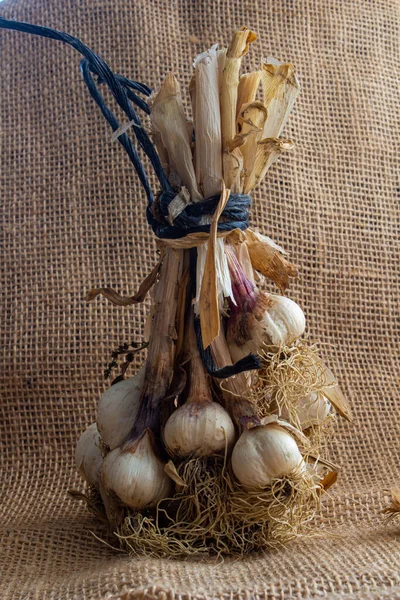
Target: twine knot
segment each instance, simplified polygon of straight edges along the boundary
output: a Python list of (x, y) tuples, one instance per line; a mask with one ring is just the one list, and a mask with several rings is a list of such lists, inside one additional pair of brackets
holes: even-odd
[[(164, 239), (178, 239), (186, 236), (191, 233), (197, 233), (202, 232), (209, 233), (211, 219), (220, 199), (220, 195), (213, 196), (201, 202), (191, 202), (175, 217), (172, 225), (170, 221), (169, 206), (178, 194), (174, 190), (162, 191), (153, 204), (147, 207), (147, 219), (157, 237)], [(252, 200), (248, 194), (231, 194), (218, 222), (218, 231), (223, 232), (239, 229), (244, 230), (248, 228), (249, 212)]]

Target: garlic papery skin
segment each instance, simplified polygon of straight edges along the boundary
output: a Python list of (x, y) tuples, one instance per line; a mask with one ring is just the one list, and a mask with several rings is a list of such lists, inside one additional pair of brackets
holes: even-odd
[(259, 292), (254, 308), (244, 313), (232, 314), (228, 322), (227, 337), (232, 358), (235, 362), (252, 352), (257, 353), (261, 351), (264, 345), (278, 347), (290, 345), (304, 333), (306, 323), (304, 314), (299, 305), (285, 296), (275, 295)]
[(279, 425), (273, 423), (265, 426), (257, 427), (243, 431), (233, 449), (231, 461), (233, 471), (236, 477), (243, 486), (249, 489), (259, 489), (271, 484), (273, 479), (289, 476), (294, 472), (304, 472), (305, 464), (297, 444), (291, 434)]
[(115, 493), (125, 505), (137, 510), (154, 507), (164, 498), (168, 497), (172, 490), (172, 481), (164, 471), (165, 464), (155, 453), (153, 446), (153, 436), (147, 429), (140, 440), (131, 448), (125, 449), (117, 448), (110, 452), (104, 459), (102, 473), (102, 480), (106, 489)]
[(290, 345), (304, 333), (306, 321), (303, 311), (294, 301), (284, 296), (264, 292), (259, 290), (254, 283), (245, 275), (234, 252), (227, 246), (226, 252), (229, 268), (231, 274), (232, 288), (235, 304), (230, 303), (230, 315), (227, 325), (227, 339), (232, 358), (236, 362), (250, 353), (259, 353), (264, 345), (273, 346), (277, 348)]
[(81, 435), (76, 446), (75, 455), (76, 466), (83, 477), (88, 483), (98, 489), (103, 461), (102, 454), (100, 447), (100, 438), (96, 422), (92, 423)]
[[(332, 406), (327, 397), (323, 393), (311, 392), (295, 402), (294, 409), (297, 423), (302, 429), (306, 429), (311, 426), (322, 422), (328, 417)], [(286, 407), (282, 411), (282, 417), (287, 420), (289, 420), (289, 412)]]
[(269, 295), (270, 305), (265, 313), (264, 320), (264, 324), (266, 336), (271, 340), (272, 344), (278, 347), (282, 345), (288, 345), (292, 343), (304, 333), (306, 323), (304, 314), (299, 305), (292, 300), (285, 296), (275, 295)]
[(190, 357), (187, 366), (187, 381), (186, 402), (171, 414), (166, 423), (163, 433), (164, 444), (170, 456), (182, 458), (190, 456), (208, 456), (216, 453), (225, 452), (235, 439), (235, 429), (231, 418), (227, 411), (212, 399), (209, 381), (201, 358), (198, 349), (194, 326), (193, 311), (191, 309), (187, 322), (185, 334), (186, 338), (187, 352)]
[(207, 456), (225, 451), (235, 440), (235, 431), (233, 423), (227, 411), (221, 406), (211, 400), (197, 402), (194, 398), (176, 410), (169, 418), (165, 426), (163, 437), (169, 456), (182, 458), (192, 456)]
[(134, 422), (139, 408), (140, 396), (144, 384), (145, 374), (145, 367), (143, 366), (134, 377), (119, 382), (109, 388), (104, 392), (99, 401), (97, 411), (97, 425), (102, 441), (112, 450), (122, 445), (129, 434)]

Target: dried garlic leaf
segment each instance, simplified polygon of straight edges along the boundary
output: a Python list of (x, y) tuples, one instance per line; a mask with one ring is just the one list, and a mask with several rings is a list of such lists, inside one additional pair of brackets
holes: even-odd
[(320, 464), (327, 467), (333, 471), (338, 472), (340, 471), (340, 467), (332, 462), (318, 455), (315, 455), (311, 453), (308, 453), (306, 457), (308, 463), (311, 459), (311, 462), (315, 463)]
[(112, 303), (119, 306), (127, 306), (143, 302), (148, 292), (155, 282), (164, 258), (164, 252), (162, 255), (159, 261), (150, 273), (141, 284), (137, 293), (132, 296), (128, 297), (121, 295), (111, 288), (95, 288), (89, 291), (85, 298), (86, 302), (92, 302), (98, 295), (102, 295)]
[(164, 472), (175, 482), (178, 487), (178, 491), (182, 491), (183, 489), (187, 487), (187, 485), (184, 480), (180, 477), (174, 464), (172, 460), (170, 460), (165, 464), (164, 468)]
[(275, 283), (284, 293), (289, 284), (289, 277), (297, 277), (297, 268), (282, 256), (275, 246), (271, 244), (269, 238), (249, 228), (245, 232), (245, 241), (253, 268), (260, 273)]
[(265, 138), (258, 142), (253, 168), (250, 174), (245, 178), (244, 185), (244, 193), (247, 194), (263, 179), (267, 171), (282, 153), (291, 150), (295, 144), (289, 140), (277, 138)]
[(250, 175), (253, 169), (255, 163), (258, 144), (262, 137), (264, 124), (267, 117), (267, 111), (261, 102), (256, 101), (243, 106), (239, 118), (238, 125), (240, 128), (240, 135), (243, 139), (243, 143), (240, 147), (240, 151), (243, 157), (243, 167), (244, 183)]
[(349, 421), (352, 421), (353, 418), (350, 406), (345, 397), (334, 375), (330, 369), (323, 364), (326, 384), (321, 390), (331, 403), (340, 415)]
[(222, 160), (221, 129), (219, 87), (219, 75), (217, 46), (215, 45), (207, 51), (199, 55), (194, 61), (195, 73), (195, 101), (194, 126), (196, 134), (195, 161), (195, 169), (197, 182), (201, 188), (205, 198), (220, 194), (222, 187)]
[(239, 119), (239, 117), (243, 109), (242, 107), (247, 104), (253, 102), (256, 98), (257, 91), (261, 80), (262, 71), (256, 71), (254, 72), (247, 73), (240, 76), (238, 90), (236, 115)]
[(268, 138), (273, 138), (279, 136), (288, 118), (300, 90), (300, 86), (295, 74), (293, 65), (289, 64), (275, 64), (270, 63), (262, 65), (262, 74), (261, 79), (265, 106), (268, 111), (268, 117), (265, 124), (263, 137)]
[(230, 191), (223, 186), (220, 200), (212, 219), (210, 230), (205, 269), (202, 282), (199, 305), (200, 307), (200, 319), (203, 347), (207, 348), (218, 335), (220, 328), (220, 320), (218, 302), (218, 292), (216, 262), (216, 246), (218, 221), (222, 212), (225, 207), (230, 195)]
[(332, 471), (328, 473), (327, 473), (320, 483), (321, 489), (326, 492), (331, 486), (335, 484), (338, 478), (338, 472), (336, 471)]

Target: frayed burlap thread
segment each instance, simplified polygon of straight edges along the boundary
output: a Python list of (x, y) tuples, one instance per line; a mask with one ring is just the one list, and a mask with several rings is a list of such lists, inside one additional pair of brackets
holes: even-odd
[(116, 545), (103, 526), (66, 492), (81, 485), (72, 460), (79, 433), (95, 418), (96, 401), (107, 383), (101, 377), (112, 350), (125, 340), (141, 340), (148, 304), (118, 308), (100, 299), (88, 306), (83, 299), (91, 287), (111, 287), (124, 295), (132, 295), (156, 262), (155, 240), (145, 220), (145, 198), (129, 162), (117, 144), (111, 144), (110, 132), (81, 81), (76, 53), (62, 44), (8, 31), (0, 31), (0, 139), (1, 299), (0, 394), (2, 459), (0, 525), (2, 543), (0, 588), (2, 600), (151, 599), (265, 600), (317, 598), (371, 600), (400, 598), (399, 520), (386, 521), (380, 511), (390, 503), (390, 490), (399, 481), (399, 343), (400, 339), (398, 233), (400, 227), (398, 165), (398, 8), (396, 0), (363, 0), (282, 2), (154, 0), (112, 0), (61, 3), (57, 0), (5, 0), (0, 3), (0, 15), (58, 28), (73, 33), (101, 55), (117, 72), (156, 86), (170, 69), (187, 89), (193, 57), (213, 42), (228, 43), (232, 30), (245, 24), (260, 34), (245, 60), (246, 67), (256, 67), (264, 55), (294, 62), (303, 88), (284, 134), (296, 143), (296, 150), (280, 159), (254, 194), (250, 222), (290, 252), (290, 260), (300, 267), (300, 275), (287, 292), (305, 308), (310, 338), (321, 340), (321, 354), (338, 377), (354, 410), (354, 424), (339, 421), (330, 443), (330, 457), (341, 466), (338, 482), (329, 492), (318, 528), (330, 536), (303, 540), (245, 559), (208, 562), (195, 557), (186, 561), (128, 557), (99, 542), (98, 537)]

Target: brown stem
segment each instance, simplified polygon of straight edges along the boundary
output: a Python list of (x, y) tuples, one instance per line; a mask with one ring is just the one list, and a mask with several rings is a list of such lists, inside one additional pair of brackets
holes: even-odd
[(187, 402), (207, 402), (212, 401), (210, 386), (200, 354), (198, 350), (194, 325), (194, 320), (193, 307), (188, 311), (187, 328), (187, 337), (188, 351), (191, 356), (189, 364), (188, 380), (189, 382), (189, 390)]
[[(261, 424), (256, 407), (248, 398), (249, 392), (249, 384), (245, 374), (241, 373), (225, 380), (224, 381), (221, 389), (226, 408), (234, 421), (240, 430)], [(222, 325), (219, 334), (210, 347), (214, 361), (218, 368), (233, 364), (229, 351), (224, 332)]]
[(125, 445), (125, 449), (133, 445), (146, 429), (150, 429), (157, 436), (159, 435), (161, 415), (160, 405), (167, 392), (172, 379), (175, 353), (177, 303), (178, 295), (178, 288), (181, 275), (183, 260), (183, 252), (172, 249), (167, 249), (160, 273), (160, 278), (155, 287), (154, 296), (155, 307), (146, 363), (145, 382), (141, 396), (140, 407), (134, 424)]

